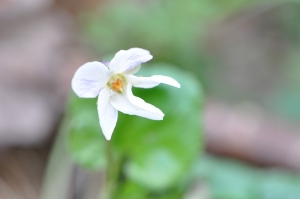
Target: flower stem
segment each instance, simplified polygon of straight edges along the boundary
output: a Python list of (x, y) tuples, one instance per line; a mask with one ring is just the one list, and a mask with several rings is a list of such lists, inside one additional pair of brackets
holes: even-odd
[(113, 149), (111, 141), (108, 141), (106, 144), (106, 156), (107, 160), (106, 173), (106, 177), (105, 188), (104, 193), (105, 191), (105, 195), (104, 199), (114, 199), (117, 185), (118, 181), (119, 174), (120, 170), (119, 157), (118, 159), (117, 155)]
[(111, 171), (113, 164), (112, 150), (111, 146), (111, 142), (109, 141), (107, 141), (106, 146), (106, 157), (107, 161), (106, 170), (106, 189), (105, 191), (106, 195), (105, 199), (112, 199), (112, 190), (111, 185), (112, 187), (111, 182), (112, 184), (111, 179), (111, 172), (113, 171)]

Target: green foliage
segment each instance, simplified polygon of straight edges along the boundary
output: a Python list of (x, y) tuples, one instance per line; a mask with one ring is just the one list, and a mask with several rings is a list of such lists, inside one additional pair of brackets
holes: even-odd
[(86, 168), (91, 169), (97, 169), (105, 167), (105, 145), (102, 133), (101, 133), (99, 124), (98, 117), (96, 110), (96, 99), (81, 99), (74, 95), (72, 95), (70, 104), (68, 110), (67, 116), (69, 120), (69, 132), (68, 145), (74, 161)]
[(298, 199), (300, 194), (300, 174), (295, 174), (281, 170), (267, 170), (250, 167), (237, 161), (227, 159), (215, 158), (207, 156), (200, 160), (191, 175), (196, 180), (202, 181), (205, 180), (209, 187), (213, 198), (216, 199), (271, 199)]
[[(147, 76), (154, 74), (167, 75), (177, 80), (181, 85), (180, 89), (164, 85), (160, 85), (152, 89), (134, 89), (132, 93), (142, 98), (147, 102), (159, 107), (165, 114), (164, 120), (160, 121), (155, 121), (135, 116), (126, 115), (119, 113), (118, 123), (111, 140), (114, 151), (121, 156), (124, 161), (124, 168), (122, 171), (126, 178), (125, 182), (122, 182), (120, 186), (119, 195), (126, 195), (126, 198), (131, 198), (139, 197), (139, 192), (131, 191), (137, 189), (136, 184), (143, 188), (140, 191), (150, 197), (149, 193), (158, 193), (180, 185), (196, 159), (198, 158), (202, 147), (202, 136), (201, 119), (203, 98), (202, 89), (198, 82), (193, 75), (179, 70), (171, 66), (164, 64), (142, 66), (140, 74)], [(70, 132), (68, 141), (70, 152), (75, 162), (84, 167), (90, 169), (100, 169), (105, 166), (104, 151), (104, 146), (106, 142), (100, 128), (98, 118), (95, 99), (80, 99), (76, 96), (71, 99), (68, 115), (70, 122)], [(128, 194), (134, 194), (129, 197)]]
[(137, 199), (182, 199), (182, 190), (178, 189), (175, 189), (165, 190), (161, 192), (152, 192), (148, 190), (144, 187), (136, 183), (129, 180), (125, 182), (127, 183), (122, 183), (120, 186), (116, 195), (116, 199), (122, 199), (126, 198)]
[(150, 90), (144, 89), (137, 89), (133, 91), (137, 96), (141, 96), (144, 100), (160, 108), (165, 113), (165, 117), (163, 121), (153, 121), (138, 117), (120, 114), (120, 121), (113, 136), (113, 142), (116, 147), (127, 155), (129, 159), (126, 166), (125, 172), (129, 178), (150, 189), (157, 190), (167, 188), (181, 180), (195, 159), (199, 154), (202, 137), (201, 138), (202, 131), (200, 127), (200, 117), (203, 97), (201, 88), (195, 78), (189, 74), (173, 69), (169, 66), (160, 64), (155, 66), (143, 67), (140, 73), (146, 76), (157, 74), (167, 75), (172, 77), (179, 81), (181, 85), (180, 89), (170, 87), (166, 85), (161, 85)]
[(242, 7), (246, 4), (247, 0), (224, 0), (220, 1), (216, 0), (188, 0), (184, 1), (180, 0), (155, 0), (139, 2), (118, 0), (111, 3), (104, 4), (99, 11), (99, 13), (87, 14), (81, 18), (88, 39), (101, 56), (102, 55), (117, 51), (121, 49), (127, 49), (136, 46), (150, 50), (154, 57), (154, 61), (171, 63), (179, 67), (187, 69), (196, 73), (204, 81), (205, 77), (203, 69), (208, 66), (208, 58), (203, 49), (206, 41), (204, 36), (212, 23), (217, 21), (237, 9)]

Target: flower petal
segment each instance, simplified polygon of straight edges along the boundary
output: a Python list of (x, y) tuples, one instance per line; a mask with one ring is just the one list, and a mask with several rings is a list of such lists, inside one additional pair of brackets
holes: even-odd
[(125, 89), (123, 94), (116, 93), (111, 96), (110, 101), (113, 107), (117, 109), (117, 110), (126, 114), (139, 116), (154, 120), (162, 120), (164, 116), (163, 112), (159, 109), (152, 105), (147, 103), (143, 100), (133, 95), (131, 90), (132, 86), (131, 84), (128, 84), (126, 89)]
[(100, 125), (103, 133), (104, 135), (107, 140), (110, 140), (113, 132), (116, 125), (117, 120), (118, 116), (118, 111), (110, 104), (109, 99), (110, 95), (109, 92), (110, 92), (108, 88), (104, 87), (106, 88), (102, 89), (99, 95), (97, 105), (98, 112)]
[(142, 65), (138, 65), (131, 70), (126, 71), (126, 74), (134, 74), (140, 70), (141, 66)]
[(101, 89), (105, 86), (108, 81), (110, 77), (110, 72), (106, 66), (99, 62), (88, 62), (80, 67), (75, 73), (75, 74), (72, 80), (72, 88), (75, 93), (80, 97), (85, 98), (93, 98), (99, 95)]
[(156, 75), (149, 77), (139, 77), (132, 75), (128, 75), (127, 77), (128, 79), (134, 87), (145, 88), (151, 88), (156, 86), (162, 83), (179, 88), (180, 88), (180, 84), (174, 79), (170, 77), (166, 76)]
[(137, 72), (133, 69), (139, 65), (152, 59), (153, 58), (149, 51), (139, 48), (132, 48), (128, 50), (121, 50), (118, 52), (116, 54), (112, 60), (111, 61), (109, 67), (111, 71), (115, 74), (125, 73), (130, 72), (132, 73), (132, 71)]

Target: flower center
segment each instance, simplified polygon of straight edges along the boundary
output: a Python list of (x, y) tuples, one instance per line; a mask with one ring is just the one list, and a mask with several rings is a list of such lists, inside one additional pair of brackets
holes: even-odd
[(122, 93), (123, 93), (124, 79), (121, 75), (116, 75), (114, 76), (109, 80), (108, 85), (111, 89), (117, 92)]
[(118, 92), (122, 92), (123, 90), (123, 84), (121, 80), (119, 79), (116, 80), (116, 81), (112, 83), (112, 89)]

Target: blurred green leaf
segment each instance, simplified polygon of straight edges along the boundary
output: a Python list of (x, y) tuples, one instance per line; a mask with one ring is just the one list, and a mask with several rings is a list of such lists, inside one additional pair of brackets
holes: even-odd
[(117, 191), (116, 195), (116, 199), (122, 199), (126, 198), (135, 199), (143, 199), (147, 198), (147, 195), (148, 193), (146, 189), (142, 187), (137, 184), (130, 181), (125, 181), (127, 182), (123, 183), (122, 184)]
[(118, 190), (116, 194), (116, 199), (122, 199), (126, 198), (135, 199), (182, 199), (182, 195), (181, 191), (177, 189), (165, 190), (164, 191), (159, 193), (151, 192), (144, 187), (136, 183), (129, 180), (126, 180), (128, 181), (122, 183)]
[(158, 64), (156, 65), (148, 65), (143, 67), (140, 73), (146, 76), (157, 74), (170, 76), (177, 80), (181, 84), (181, 88), (179, 89), (165, 85), (161, 85), (152, 89), (135, 89), (134, 94), (141, 97), (147, 102), (159, 107), (165, 114), (164, 121), (154, 121), (134, 116), (119, 114), (119, 122), (113, 135), (112, 140), (115, 146), (127, 156), (128, 160), (125, 169), (126, 176), (130, 179), (150, 189), (155, 190), (165, 189), (180, 182), (190, 168), (194, 160), (198, 157), (202, 144), (201, 116), (203, 99), (202, 90), (198, 81), (190, 74), (165, 64)]
[(97, 169), (102, 168), (105, 164), (105, 141), (101, 132), (99, 124), (96, 106), (96, 99), (82, 99), (72, 94), (71, 102), (69, 107), (67, 116), (70, 121), (70, 131), (68, 139), (68, 143), (69, 149), (74, 161), (80, 165), (86, 168), (91, 169)]
[(209, 186), (212, 198), (217, 199), (290, 199), (298, 199), (300, 195), (300, 174), (288, 172), (288, 171), (277, 169), (261, 169), (250, 166), (238, 161), (224, 158), (217, 158), (210, 156), (204, 156), (198, 163), (193, 172), (191, 173), (190, 178), (192, 178), (201, 182), (205, 181)]
[(127, 165), (127, 173), (130, 177), (136, 181), (140, 182), (153, 189), (162, 189), (167, 187), (174, 183), (178, 175), (181, 171), (180, 164), (179, 166), (178, 161), (168, 150), (161, 148), (163, 149), (153, 149), (153, 151), (147, 152), (143, 155), (143, 159), (138, 162), (132, 162)]

